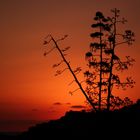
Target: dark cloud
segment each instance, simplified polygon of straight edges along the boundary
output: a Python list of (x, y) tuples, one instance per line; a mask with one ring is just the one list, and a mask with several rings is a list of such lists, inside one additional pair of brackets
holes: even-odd
[(67, 104), (66, 102), (66, 105), (70, 105), (72, 104), (68, 102)]
[(32, 109), (33, 112), (34, 110), (34, 112), (39, 110), (37, 109)]
[(55, 103), (52, 104), (54, 105), (61, 105), (63, 104), (59, 102), (55, 102)]
[(71, 108), (82, 109), (80, 108), (85, 108), (85, 106), (79, 105), (75, 105), (71, 106)]

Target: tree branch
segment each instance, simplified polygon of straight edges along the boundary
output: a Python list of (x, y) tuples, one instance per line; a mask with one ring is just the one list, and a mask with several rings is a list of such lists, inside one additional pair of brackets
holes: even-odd
[(57, 43), (58, 41), (63, 40), (67, 37), (66, 36), (63, 38), (56, 41), (55, 40), (50, 34), (52, 40), (54, 43), (56, 47), (62, 58), (66, 64), (71, 73), (75, 80), (80, 89), (84, 95), (87, 100), (96, 112), (97, 110), (93, 103), (89, 98), (84, 90), (82, 86), (78, 80), (72, 69), (70, 65), (67, 61), (59, 47)]

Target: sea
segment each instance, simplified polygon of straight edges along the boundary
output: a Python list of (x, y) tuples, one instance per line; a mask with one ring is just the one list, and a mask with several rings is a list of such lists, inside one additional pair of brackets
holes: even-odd
[(37, 124), (45, 122), (48, 122), (48, 120), (44, 121), (43, 119), (43, 121), (33, 120), (3, 120), (1, 121), (0, 119), (0, 133), (6, 133), (15, 134), (23, 132), (28, 130), (28, 128), (36, 125)]

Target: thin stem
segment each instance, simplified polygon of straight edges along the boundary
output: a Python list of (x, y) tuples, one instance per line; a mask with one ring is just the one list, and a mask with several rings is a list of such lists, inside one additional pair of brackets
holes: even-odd
[(93, 100), (90, 100), (83, 88), (82, 86), (78, 80), (72, 69), (70, 65), (67, 61), (59, 47), (57, 43), (53, 37), (51, 35), (52, 40), (54, 43), (56, 47), (62, 58), (66, 64), (71, 73), (75, 80), (75, 81), (84, 95), (87, 100), (93, 108), (96, 112), (97, 110), (95, 106), (92, 101)]
[[(100, 53), (100, 79), (99, 92), (99, 112), (101, 109), (101, 101), (102, 95), (101, 97), (102, 91), (102, 68), (103, 54), (103, 49), (101, 45), (102, 43), (102, 38), (100, 35), (100, 48), (101, 46)], [(100, 28), (100, 34), (101, 32), (101, 26)], [(101, 21), (100, 22), (101, 24)]]
[(114, 20), (115, 20), (113, 26), (114, 24), (114, 32), (113, 39), (114, 37), (113, 45), (113, 49), (111, 50), (113, 50), (111, 58), (111, 60), (110, 64), (111, 62), (110, 67), (110, 74), (108, 82), (109, 82), (108, 89), (107, 103), (107, 109), (109, 112), (110, 108), (110, 99), (111, 95), (112, 87), (113, 86), (111, 81), (112, 81), (113, 67), (113, 62), (114, 52), (116, 44), (116, 27), (117, 13), (116, 9), (115, 8), (115, 12), (114, 15), (115, 13)]

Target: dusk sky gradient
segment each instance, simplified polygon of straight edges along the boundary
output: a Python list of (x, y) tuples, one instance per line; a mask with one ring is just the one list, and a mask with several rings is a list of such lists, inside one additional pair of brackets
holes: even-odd
[[(125, 91), (118, 91), (120, 96), (128, 96), (134, 101), (140, 98), (140, 73), (140, 9), (140, 0), (0, 0), (0, 74), (0, 120), (46, 120), (60, 118), (67, 110), (74, 109), (70, 106), (85, 106), (85, 99), (79, 90), (72, 96), (68, 92), (77, 89), (76, 83), (69, 86), (69, 83), (74, 79), (68, 71), (64, 72), (63, 74), (56, 77), (54, 76), (56, 69), (52, 69), (52, 65), (60, 61), (61, 59), (56, 51), (54, 51), (45, 57), (43, 55), (44, 51), (43, 44), (44, 37), (48, 34), (52, 34), (57, 39), (63, 37), (63, 35), (68, 34), (68, 38), (62, 43), (62, 47), (70, 46), (72, 48), (68, 51), (68, 55), (67, 57), (70, 61), (73, 68), (80, 66), (84, 69), (86, 68), (85, 54), (89, 49), (89, 45), (91, 41), (89, 34), (93, 31), (90, 26), (93, 22), (93, 18), (96, 11), (101, 11), (106, 15), (111, 15), (110, 9), (117, 8), (121, 10), (121, 16), (126, 18), (129, 21), (121, 28), (131, 29), (134, 31), (136, 40), (132, 46), (128, 46), (120, 47), (119, 53), (123, 58), (126, 54), (132, 56), (136, 61), (133, 67), (128, 72), (124, 72), (124, 76), (127, 73), (135, 79), (136, 83), (135, 87), (132, 89), (128, 89)], [(65, 69), (64, 65), (57, 69)]]

